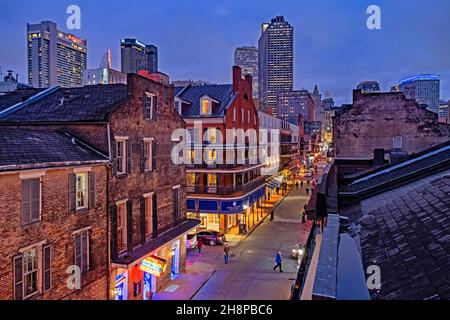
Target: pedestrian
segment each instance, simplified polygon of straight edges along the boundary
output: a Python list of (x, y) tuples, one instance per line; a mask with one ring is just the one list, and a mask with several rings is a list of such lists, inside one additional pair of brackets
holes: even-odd
[(271, 194), (269, 190), (268, 195), (268, 200), (270, 201)]
[(307, 184), (310, 185), (310, 180), (307, 180)]
[(197, 243), (198, 253), (200, 257), (202, 254), (202, 248), (203, 244), (202, 240), (199, 240)]
[(280, 189), (278, 185), (276, 188), (276, 192), (278, 196), (279, 194)]
[(283, 272), (282, 269), (282, 262), (281, 251), (279, 251), (276, 256), (275, 259), (276, 265), (273, 269), (275, 272), (278, 267), (279, 269), (280, 270), (278, 271)]
[(300, 185), (302, 189), (304, 184), (303, 180), (302, 180), (300, 184)]
[(297, 181), (295, 185), (296, 185), (296, 189), (298, 190), (299, 186), (299, 182)]
[(230, 249), (228, 245), (225, 245), (224, 248), (224, 260), (225, 264), (228, 264)]

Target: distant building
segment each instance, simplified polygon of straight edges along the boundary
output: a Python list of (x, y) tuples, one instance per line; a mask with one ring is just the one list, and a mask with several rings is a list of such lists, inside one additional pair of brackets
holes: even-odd
[(18, 89), (24, 89), (31, 88), (31, 86), (18, 82), (18, 75), (14, 76), (12, 70), (7, 70), (7, 75), (3, 77), (3, 79), (0, 78), (0, 94), (3, 93), (12, 92)]
[(438, 75), (427, 74), (425, 75), (419, 75), (411, 77), (407, 79), (402, 80), (399, 85), (400, 91), (403, 92), (408, 99), (414, 99), (420, 105), (428, 110), (433, 112), (438, 113), (440, 97), (440, 79)]
[(314, 101), (312, 97), (307, 90), (294, 90), (292, 91), (279, 91), (277, 94), (277, 117), (296, 125), (298, 124), (298, 115), (301, 113), (306, 121), (313, 121), (315, 117), (314, 112)]
[(363, 81), (358, 84), (357, 89), (362, 91), (362, 93), (377, 93), (381, 92), (379, 83), (376, 81)]
[(236, 48), (234, 56), (234, 64), (240, 67), (243, 75), (251, 75), (252, 79), (253, 99), (258, 99), (258, 49), (253, 46), (244, 46)]
[(86, 70), (85, 78), (84, 83), (86, 85), (109, 84), (115, 84), (120, 83), (127, 84), (127, 76), (126, 74), (112, 68), (111, 65), (111, 61), (110, 50), (108, 49), (99, 67), (100, 68)]
[(138, 71), (138, 74), (152, 80), (167, 86), (170, 84), (169, 76), (161, 72), (150, 72), (146, 70), (142, 70)]
[(68, 33), (57, 30), (56, 23), (49, 21), (43, 21), (38, 24), (27, 24), (28, 78), (28, 83), (32, 86), (38, 88), (46, 88), (54, 86), (69, 87), (73, 87), (82, 86), (84, 81), (84, 74), (87, 67), (87, 41)]
[(272, 19), (270, 23), (266, 23), (262, 24), (262, 32), (259, 40), (258, 47), (259, 58), (258, 59), (258, 78), (259, 84), (258, 88), (260, 109), (265, 108), (265, 111), (277, 116), (277, 93), (280, 91), (293, 91), (293, 27), (285, 20), (283, 16), (278, 16)]
[(450, 101), (446, 102), (447, 101), (441, 101), (440, 104), (438, 112), (438, 117), (440, 122), (445, 123), (450, 123), (449, 119), (449, 115)]
[(158, 50), (156, 46), (152, 45), (147, 45), (135, 39), (126, 38), (121, 40), (121, 71), (124, 73), (136, 73), (140, 70), (146, 70), (150, 72), (158, 72)]
[(314, 119), (310, 119), (313, 120), (319, 121), (323, 123), (324, 119), (324, 111), (322, 103), (321, 95), (320, 93), (317, 85), (315, 85), (311, 96), (312, 96), (314, 103)]

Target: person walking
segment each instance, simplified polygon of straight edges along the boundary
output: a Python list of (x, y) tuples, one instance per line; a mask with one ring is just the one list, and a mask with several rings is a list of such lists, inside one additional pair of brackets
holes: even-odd
[(302, 180), (300, 184), (300, 185), (302, 189), (304, 184), (303, 180)]
[(299, 186), (299, 182), (297, 181), (295, 185), (296, 185), (296, 189), (298, 190)]
[(283, 272), (282, 269), (282, 262), (281, 251), (279, 251), (276, 256), (275, 259), (276, 265), (273, 269), (275, 272), (278, 267), (279, 269), (280, 270), (278, 271)]
[(228, 245), (225, 245), (224, 248), (224, 260), (225, 264), (228, 264), (229, 258), (230, 249)]
[(197, 247), (199, 256), (203, 255), (202, 254), (202, 249), (203, 243), (200, 239), (197, 243)]

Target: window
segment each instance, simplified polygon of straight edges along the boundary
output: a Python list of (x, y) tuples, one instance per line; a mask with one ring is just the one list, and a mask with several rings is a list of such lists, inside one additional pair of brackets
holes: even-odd
[(208, 182), (208, 186), (217, 186), (217, 175), (215, 174), (208, 174), (207, 178)]
[(143, 146), (144, 144), (144, 156), (144, 171), (151, 171), (153, 170), (152, 161), (152, 156), (153, 140), (151, 139), (144, 139)]
[(23, 282), (24, 298), (27, 298), (37, 293), (38, 293), (38, 278), (39, 274), (38, 261), (38, 248), (34, 247), (23, 252)]
[(219, 216), (216, 214), (208, 214), (208, 224), (218, 224), (219, 222)]
[(22, 180), (22, 224), (25, 225), (40, 221), (41, 203), (41, 178), (34, 178), (30, 179)]
[(186, 176), (187, 186), (194, 186), (196, 181), (196, 178), (195, 173), (187, 173)]
[(211, 114), (211, 112), (210, 108), (211, 104), (210, 100), (206, 99), (202, 99), (201, 102), (201, 114), (203, 115), (207, 115)]
[(86, 173), (80, 173), (76, 174), (76, 208), (77, 210), (87, 208), (88, 206), (88, 174)]
[(117, 174), (126, 174), (126, 140), (117, 140), (116, 143), (116, 168)]
[(126, 220), (127, 216), (126, 203), (122, 203), (117, 205), (117, 244), (118, 252), (121, 253), (127, 250), (127, 231)]
[(233, 122), (236, 122), (236, 106), (233, 110)]
[(208, 128), (209, 142), (214, 143), (218, 142), (217, 141), (217, 129), (215, 128)]
[(74, 245), (75, 261), (75, 265), (77, 265), (82, 273), (89, 271), (89, 230), (85, 230), (74, 235)]
[(214, 150), (208, 150), (208, 162), (210, 163), (214, 163), (216, 160), (216, 151)]
[(145, 93), (144, 98), (144, 118), (147, 120), (154, 120), (156, 119), (155, 115), (156, 115), (157, 102), (157, 98), (155, 94)]

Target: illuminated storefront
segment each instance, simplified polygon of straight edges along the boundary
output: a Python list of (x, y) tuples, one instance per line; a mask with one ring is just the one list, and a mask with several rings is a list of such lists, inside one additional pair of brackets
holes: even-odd
[(234, 198), (222, 198), (218, 199), (210, 198), (190, 198), (188, 195), (187, 203), (188, 217), (200, 219), (201, 223), (198, 229), (204, 229), (218, 231), (225, 234), (230, 233), (232, 234), (243, 233), (253, 227), (262, 217), (262, 203), (265, 198), (265, 186), (263, 185), (256, 190), (242, 197)]

